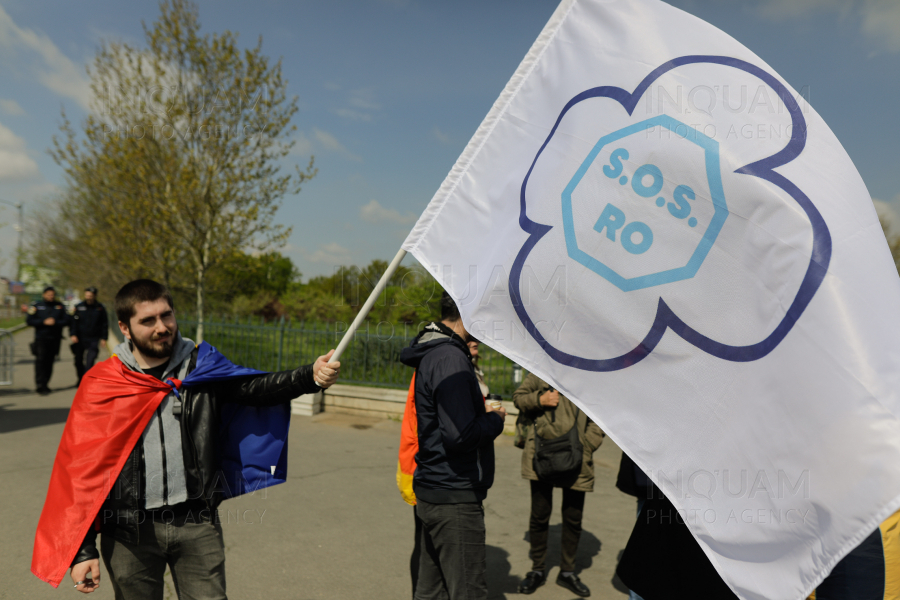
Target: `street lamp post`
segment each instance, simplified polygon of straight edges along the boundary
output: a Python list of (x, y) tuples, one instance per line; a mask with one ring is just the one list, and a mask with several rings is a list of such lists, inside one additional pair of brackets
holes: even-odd
[(18, 235), (17, 262), (17, 269), (16, 280), (21, 282), (22, 252), (22, 246), (24, 226), (23, 212), (24, 212), (23, 204), (20, 202), (14, 203), (0, 199), (0, 203), (16, 208), (18, 211), (18, 221), (16, 228)]

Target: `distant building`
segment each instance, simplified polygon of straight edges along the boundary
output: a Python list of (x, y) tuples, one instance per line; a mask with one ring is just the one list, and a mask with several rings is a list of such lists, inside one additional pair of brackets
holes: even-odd
[(25, 294), (25, 286), (23, 282), (15, 281), (5, 277), (0, 277), (0, 295), (7, 293), (12, 295)]

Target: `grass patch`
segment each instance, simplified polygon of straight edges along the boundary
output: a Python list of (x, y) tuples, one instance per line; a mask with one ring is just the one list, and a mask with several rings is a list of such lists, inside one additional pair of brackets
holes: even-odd
[(0, 319), (0, 329), (8, 329), (25, 322), (25, 317), (15, 317), (17, 318), (5, 319)]

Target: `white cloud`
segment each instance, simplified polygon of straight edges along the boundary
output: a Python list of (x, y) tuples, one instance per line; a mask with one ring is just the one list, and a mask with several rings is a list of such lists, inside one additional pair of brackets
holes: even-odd
[(881, 41), (888, 51), (900, 52), (900, 3), (895, 0), (867, 0), (864, 5), (862, 30), (867, 35)]
[(842, 17), (852, 14), (859, 14), (862, 32), (891, 52), (900, 52), (900, 2), (894, 0), (759, 0), (760, 14), (773, 20), (789, 18), (805, 18), (818, 11), (838, 12)]
[(452, 144), (452, 140), (451, 140), (450, 136), (441, 131), (438, 127), (434, 127), (432, 131), (433, 136), (440, 142), (447, 145)]
[(892, 201), (885, 201), (878, 199), (873, 199), (873, 203), (880, 218), (888, 225), (890, 232), (894, 235), (900, 234), (900, 194)]
[(359, 216), (363, 221), (374, 224), (388, 223), (399, 225), (407, 225), (415, 223), (419, 216), (412, 213), (408, 213), (404, 215), (393, 209), (386, 208), (380, 205), (375, 199), (361, 207)]
[(11, 116), (21, 116), (26, 114), (24, 110), (15, 100), (10, 99), (0, 98), (0, 111)]
[(338, 152), (347, 152), (346, 148), (340, 143), (334, 135), (328, 132), (314, 128), (313, 132), (316, 139), (325, 149)]
[(314, 128), (313, 133), (317, 144), (327, 151), (334, 152), (355, 161), (362, 161), (362, 158), (352, 153), (332, 134), (326, 131)]
[(837, 10), (850, 8), (850, 4), (844, 0), (760, 0), (760, 13), (764, 16), (772, 19), (791, 17), (791, 18), (808, 16), (811, 13), (822, 10)]
[(367, 110), (381, 110), (381, 105), (374, 101), (374, 90), (371, 88), (360, 88), (355, 90), (351, 91), (348, 104), (356, 108)]
[(34, 160), (23, 153), (4, 149), (0, 149), (0, 181), (5, 183), (23, 181), (29, 180), (35, 178), (38, 174), (38, 168)]
[(14, 60), (25, 69), (35, 72), (39, 82), (58, 95), (73, 99), (85, 110), (89, 109), (91, 95), (88, 78), (83, 66), (73, 61), (61, 52), (49, 37), (29, 29), (19, 27), (2, 7), (0, 7), (0, 46), (5, 47), (4, 58), (10, 61)]
[(382, 107), (375, 99), (374, 89), (370, 88), (360, 88), (350, 91), (345, 107), (333, 108), (331, 112), (343, 118), (359, 121), (368, 122), (372, 121), (374, 117), (372, 113), (379, 111)]
[(295, 144), (291, 150), (292, 155), (299, 156), (307, 158), (311, 155), (326, 152), (336, 153), (350, 160), (358, 162), (362, 162), (362, 158), (348, 150), (332, 133), (314, 127), (310, 136), (304, 132), (300, 132), (294, 139)]
[(302, 251), (308, 261), (315, 263), (322, 263), (334, 265), (341, 264), (346, 264), (351, 262), (351, 257), (350, 250), (336, 243), (332, 242), (321, 246), (316, 251), (310, 254), (308, 252)]
[(370, 114), (347, 108), (339, 108), (337, 109), (332, 109), (332, 113), (338, 116), (349, 119), (366, 122), (370, 122), (373, 118), (371, 114)]
[(48, 182), (44, 182), (40, 183), (37, 183), (26, 186), (23, 192), (23, 197), (27, 199), (41, 201), (60, 194), (63, 193), (64, 189), (58, 185)]
[(39, 171), (37, 163), (28, 155), (25, 141), (0, 123), (0, 182), (5, 183), (27, 181), (38, 177)]
[(308, 138), (304, 132), (300, 132), (294, 140), (294, 145), (291, 150), (291, 154), (301, 156), (308, 157), (314, 153), (313, 142)]

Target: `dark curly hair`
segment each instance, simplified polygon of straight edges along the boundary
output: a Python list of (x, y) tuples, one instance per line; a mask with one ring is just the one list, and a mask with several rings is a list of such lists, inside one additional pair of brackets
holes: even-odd
[(166, 286), (149, 279), (138, 279), (128, 283), (119, 290), (115, 298), (115, 310), (118, 321), (130, 325), (130, 320), (135, 314), (135, 305), (142, 302), (152, 302), (162, 299), (166, 300), (169, 306), (174, 309), (174, 304), (171, 294)]
[(456, 304), (452, 297), (445, 291), (443, 290), (440, 303), (441, 311), (441, 320), (446, 321), (453, 322), (457, 321), (461, 318), (460, 313)]

